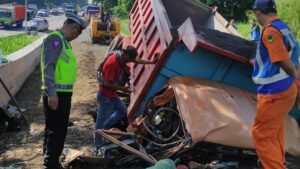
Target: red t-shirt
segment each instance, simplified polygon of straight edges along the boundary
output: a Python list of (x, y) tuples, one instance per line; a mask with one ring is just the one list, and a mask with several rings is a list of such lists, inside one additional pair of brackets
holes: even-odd
[[(115, 82), (119, 77), (121, 73), (121, 66), (118, 60), (116, 55), (114, 54), (112, 54), (106, 61), (103, 66), (102, 71), (102, 76), (103, 80), (110, 82)], [(102, 86), (99, 86), (99, 89), (101, 93), (105, 96), (110, 98), (114, 97), (118, 96), (117, 95), (116, 91), (108, 89)]]

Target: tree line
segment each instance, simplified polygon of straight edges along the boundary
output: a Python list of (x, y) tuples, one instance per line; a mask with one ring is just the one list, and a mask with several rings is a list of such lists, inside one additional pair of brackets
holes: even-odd
[(93, 0), (94, 3), (100, 3), (105, 7), (106, 11), (107, 11), (118, 17), (127, 17), (135, 1), (136, 0)]
[(217, 6), (218, 8), (218, 12), (226, 18), (226, 19), (245, 20), (249, 19), (246, 12), (248, 10), (252, 10), (253, 5), (255, 1), (256, 0), (197, 0), (209, 6)]
[[(251, 9), (253, 4), (255, 0), (197, 0), (199, 1), (206, 4), (210, 6), (218, 6), (218, 12), (219, 12), (226, 18), (233, 18), (237, 20), (247, 19), (246, 12), (244, 11)], [(135, 1), (136, 0), (93, 0), (93, 2), (103, 4), (107, 10), (117, 16), (122, 17), (127, 16)]]

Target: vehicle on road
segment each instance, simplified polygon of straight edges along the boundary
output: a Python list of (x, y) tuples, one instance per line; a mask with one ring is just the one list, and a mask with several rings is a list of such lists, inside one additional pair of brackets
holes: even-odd
[(27, 21), (31, 20), (36, 17), (36, 13), (37, 14), (34, 9), (30, 8), (28, 8), (27, 11)]
[(85, 7), (81, 7), (78, 12), (84, 12), (87, 6), (83, 6)]
[(65, 8), (65, 12), (71, 12), (77, 15), (77, 11), (78, 12), (75, 7), (76, 6), (70, 5), (66, 5)]
[(49, 11), (46, 9), (41, 9), (37, 12), (37, 16), (45, 17), (49, 17)]
[(0, 26), (4, 26), (4, 27), (8, 28), (15, 24), (17, 27), (21, 27), (23, 26), (23, 22), (25, 19), (25, 6), (23, 5), (15, 5), (9, 4), (7, 5), (0, 5)]
[(121, 24), (120, 22), (112, 18), (110, 23), (103, 23), (99, 17), (92, 16), (91, 20), (91, 24), (90, 28), (91, 30), (90, 34), (91, 38), (93, 44), (98, 42), (101, 43), (109, 44), (114, 38), (120, 34), (120, 30)]
[(86, 21), (90, 22), (92, 16), (96, 16), (99, 15), (100, 11), (100, 6), (92, 5), (90, 5), (86, 7), (84, 11), (84, 14), (83, 15)]
[(28, 3), (27, 8), (35, 11), (36, 14), (38, 11), (38, 6), (35, 4), (29, 4)]
[(57, 16), (61, 14), (57, 8), (54, 8), (50, 10), (50, 15), (52, 15)]
[(47, 31), (49, 27), (49, 23), (47, 19), (43, 18), (36, 18), (32, 20), (31, 20), (29, 28), (29, 30), (43, 31)]
[(59, 7), (57, 8), (60, 14), (64, 14), (64, 12), (65, 12), (63, 7)]

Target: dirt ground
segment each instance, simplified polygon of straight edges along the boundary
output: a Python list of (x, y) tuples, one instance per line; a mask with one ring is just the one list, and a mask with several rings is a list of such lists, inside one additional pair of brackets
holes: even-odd
[[(89, 30), (85, 30), (82, 35), (72, 42), (72, 46), (76, 54), (78, 67), (77, 80), (72, 100), (72, 106), (70, 119), (75, 125), (69, 128), (67, 138), (65, 142), (65, 147), (80, 150), (90, 155), (92, 151), (93, 139), (93, 131), (94, 125), (93, 120), (88, 113), (90, 111), (95, 111), (97, 103), (96, 102), (96, 94), (98, 87), (95, 75), (98, 64), (102, 61), (102, 58), (108, 46), (103, 46), (96, 44), (92, 45), (89, 36)], [(44, 118), (40, 87), (40, 70), (38, 65), (36, 70), (32, 73), (16, 96), (16, 100), (22, 108), (26, 109), (25, 115), (30, 123), (30, 131), (23, 130), (18, 132), (8, 133), (0, 132), (0, 167), (10, 167), (29, 169), (41, 168), (43, 159), (42, 154), (43, 133), (44, 127)]]

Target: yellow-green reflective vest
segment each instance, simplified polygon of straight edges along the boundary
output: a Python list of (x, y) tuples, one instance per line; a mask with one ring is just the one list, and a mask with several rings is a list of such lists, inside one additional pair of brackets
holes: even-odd
[[(76, 78), (76, 62), (75, 55), (68, 41), (64, 39), (63, 35), (58, 31), (53, 31), (55, 32), (50, 33), (48, 37), (55, 35), (59, 36), (62, 42), (63, 42), (62, 46), (63, 46), (62, 50), (59, 56), (55, 66), (55, 73), (54, 77), (55, 83), (55, 87), (57, 92), (72, 92), (73, 90), (73, 86), (75, 82)], [(41, 59), (41, 69), (42, 81), (42, 85), (41, 89), (46, 91), (47, 87), (45, 84), (45, 79), (44, 66), (45, 68), (44, 61), (44, 45), (42, 46)]]

